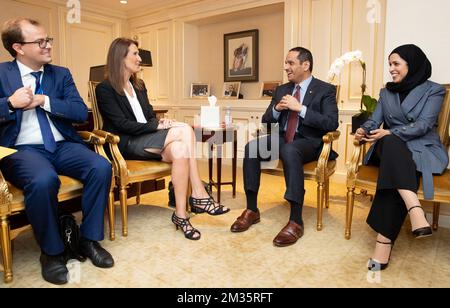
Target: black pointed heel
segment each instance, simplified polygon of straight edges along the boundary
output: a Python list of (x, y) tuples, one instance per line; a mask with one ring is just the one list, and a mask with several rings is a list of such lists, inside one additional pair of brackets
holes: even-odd
[(377, 240), (377, 243), (389, 245), (391, 245), (391, 249), (389, 255), (388, 262), (386, 263), (380, 263), (377, 261), (371, 258), (370, 258), (367, 266), (369, 271), (379, 271), (384, 270), (388, 267), (391, 256), (392, 251), (394, 244), (393, 242), (382, 242)]
[(197, 198), (189, 197), (189, 204), (191, 208), (191, 212), (198, 214), (206, 212), (210, 215), (219, 215), (227, 213), (231, 209), (227, 208), (225, 210), (224, 206), (217, 203), (215, 201), (212, 197), (204, 198)]
[[(427, 237), (432, 235), (432, 230), (431, 226), (426, 226), (428, 227), (423, 227), (413, 230), (412, 231), (413, 236), (416, 238), (422, 238)], [(422, 207), (423, 206), (417, 205), (419, 206), (414, 206), (409, 209), (408, 212), (409, 213), (412, 209), (417, 208), (421, 208), (424, 214), (424, 215), (426, 219), (426, 215)]]
[(172, 217), (172, 221), (178, 231), (179, 227), (183, 232), (186, 238), (192, 240), (199, 240), (201, 236), (201, 233), (190, 224), (189, 218), (181, 218), (177, 216), (174, 211)]

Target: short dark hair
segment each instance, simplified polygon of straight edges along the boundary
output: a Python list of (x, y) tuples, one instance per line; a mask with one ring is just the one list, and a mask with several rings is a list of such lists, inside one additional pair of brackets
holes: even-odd
[(23, 32), (22, 34), (21, 23), (26, 22), (34, 26), (41, 26), (40, 22), (29, 18), (24, 18), (20, 17), (22, 18), (17, 18), (6, 21), (3, 26), (1, 36), (4, 48), (11, 54), (11, 56), (15, 58), (17, 56), (17, 52), (13, 49), (13, 44), (24, 41)]
[(291, 52), (297, 52), (299, 53), (298, 57), (297, 57), (301, 64), (302, 63), (306, 61), (310, 62), (310, 66), (309, 71), (312, 72), (313, 70), (313, 57), (311, 51), (308, 50), (308, 49), (301, 47), (296, 47), (289, 50)]

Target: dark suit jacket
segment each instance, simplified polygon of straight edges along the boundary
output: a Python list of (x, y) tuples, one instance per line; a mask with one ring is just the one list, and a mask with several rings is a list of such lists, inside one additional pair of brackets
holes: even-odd
[[(54, 125), (66, 140), (75, 142), (84, 143), (73, 127), (72, 122), (80, 123), (86, 121), (88, 116), (88, 111), (75, 85), (70, 71), (66, 68), (47, 64), (44, 68), (43, 83), (42, 83), (44, 94), (50, 98), (51, 112), (49, 115)], [(22, 120), (23, 111), (19, 109), (14, 112), (10, 113), (7, 104), (7, 100), (15, 91), (23, 86), (17, 61), (0, 63), (0, 146), (13, 147), (20, 131)]]
[[(339, 126), (338, 119), (338, 110), (336, 100), (336, 88), (332, 85), (315, 78), (313, 78), (308, 88), (302, 103), (308, 108), (304, 119), (299, 116), (299, 125), (298, 130), (299, 134), (308, 139), (316, 146), (322, 145), (322, 137), (328, 132), (336, 130)], [(279, 103), (284, 95), (291, 95), (296, 84), (290, 82), (277, 87), (272, 97), (271, 102), (262, 118), (262, 123), (278, 123), (281, 131), (283, 131), (288, 119), (289, 110), (282, 111), (280, 116), (277, 121), (273, 116), (273, 109), (275, 105)]]
[(96, 87), (96, 94), (98, 106), (104, 122), (103, 125), (103, 129), (119, 136), (120, 138), (119, 148), (123, 153), (130, 137), (156, 132), (159, 122), (147, 97), (147, 91), (144, 87), (142, 91), (135, 89), (136, 94), (142, 108), (147, 123), (139, 123), (136, 118), (132, 110), (132, 108), (126, 96), (118, 94), (111, 85), (109, 81), (105, 80)]

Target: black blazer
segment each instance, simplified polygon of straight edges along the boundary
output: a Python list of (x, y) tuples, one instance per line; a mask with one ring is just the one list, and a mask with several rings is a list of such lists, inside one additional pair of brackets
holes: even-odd
[[(306, 94), (302, 103), (308, 108), (304, 119), (299, 116), (299, 125), (298, 130), (300, 134), (306, 138), (311, 140), (314, 145), (319, 146), (322, 144), (322, 137), (327, 133), (335, 130), (339, 127), (338, 118), (338, 110), (336, 100), (336, 88), (332, 85), (315, 78), (313, 78), (307, 90)], [(295, 85), (294, 83), (290, 82), (279, 86), (275, 90), (271, 102), (262, 118), (262, 123), (279, 123), (279, 128), (283, 133), (288, 118), (289, 110), (283, 110), (277, 121), (273, 116), (273, 107), (280, 102), (283, 96), (288, 94), (292, 95)]]
[(96, 87), (96, 96), (99, 109), (103, 119), (103, 129), (119, 136), (120, 138), (119, 148), (123, 153), (131, 136), (136, 136), (156, 132), (159, 122), (148, 99), (146, 89), (140, 91), (135, 88), (136, 94), (142, 108), (147, 123), (139, 123), (136, 118), (133, 112), (130, 104), (126, 96), (117, 93), (112, 86), (109, 81), (105, 80)]

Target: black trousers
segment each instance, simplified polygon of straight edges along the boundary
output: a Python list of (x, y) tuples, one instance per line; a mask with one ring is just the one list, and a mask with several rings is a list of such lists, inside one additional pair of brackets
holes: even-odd
[(367, 223), (377, 232), (388, 238), (393, 242), (397, 239), (402, 226), (408, 212), (405, 203), (399, 194), (398, 189), (409, 190), (417, 193), (420, 178), (420, 174), (416, 170), (416, 166), (412, 158), (412, 154), (407, 147), (405, 142), (394, 135), (388, 135), (378, 141), (369, 163), (375, 165), (379, 165), (379, 172), (377, 184), (377, 188), (370, 212), (367, 219)]
[(286, 189), (284, 197), (287, 201), (295, 202), (303, 206), (304, 199), (304, 172), (303, 165), (307, 163), (318, 159), (320, 153), (321, 145), (317, 146), (316, 143), (297, 135), (292, 143), (287, 144), (284, 140), (284, 135), (273, 134), (254, 139), (245, 146), (245, 155), (243, 163), (244, 189), (246, 193), (250, 191), (258, 193), (260, 185), (261, 169), (261, 161), (268, 161), (278, 159), (283, 160), (285, 183), (286, 181)]

